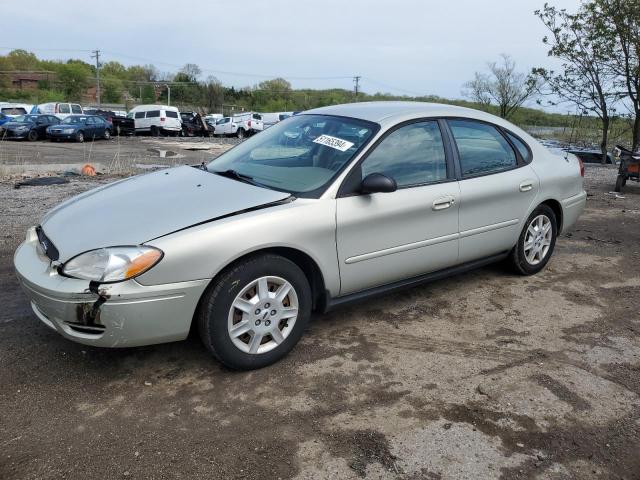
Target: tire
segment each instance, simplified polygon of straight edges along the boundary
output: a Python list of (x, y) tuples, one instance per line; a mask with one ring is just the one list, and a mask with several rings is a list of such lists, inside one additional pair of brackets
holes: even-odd
[(160, 136), (159, 135), (159, 131), (158, 127), (154, 126), (151, 126), (150, 128), (150, 132), (151, 136), (156, 137)]
[(623, 187), (626, 185), (626, 176), (624, 175), (618, 175), (616, 181), (616, 183), (614, 189), (615, 192), (621, 192)]
[(110, 140), (111, 138), (111, 131), (109, 129), (105, 129), (105, 131), (103, 137), (106, 140)]
[(34, 141), (38, 140), (38, 132), (35, 130), (31, 130), (28, 132), (27, 139), (30, 141)]
[(121, 136), (121, 127), (122, 126), (118, 125), (116, 127), (116, 134), (118, 137)]
[[(306, 276), (296, 264), (285, 258), (271, 253), (247, 258), (225, 270), (216, 282), (211, 284), (201, 300), (196, 319), (201, 339), (210, 352), (221, 362), (231, 368), (241, 370), (257, 369), (272, 364), (286, 355), (300, 339), (310, 318), (311, 308), (311, 290)], [(285, 284), (292, 288), (281, 300), (273, 297)], [(244, 313), (234, 305), (241, 305), (247, 309)], [(241, 329), (236, 335), (231, 334), (234, 328)], [(297, 312), (294, 317), (292, 309), (297, 305)], [(282, 318), (283, 312), (291, 317)], [(278, 331), (277, 339), (271, 335)]]
[[(516, 273), (523, 275), (532, 275), (538, 273), (545, 267), (553, 253), (557, 236), (557, 220), (553, 210), (548, 205), (540, 204), (529, 216), (514, 248), (510, 254), (509, 262)], [(546, 225), (550, 225), (550, 230), (546, 232)]]
[(84, 141), (84, 134), (82, 131), (78, 131), (75, 136), (75, 140), (80, 143), (83, 143)]
[(245, 130), (241, 128), (237, 130), (236, 135), (238, 139), (244, 139), (245, 137)]

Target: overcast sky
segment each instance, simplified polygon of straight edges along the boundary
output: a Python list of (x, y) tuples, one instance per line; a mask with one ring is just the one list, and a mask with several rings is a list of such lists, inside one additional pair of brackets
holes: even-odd
[[(250, 0), (126, 1), (90, 2), (86, 0), (66, 0), (62, 2), (21, 0), (2, 3), (2, 47), (27, 49), (44, 58), (63, 59), (71, 56), (90, 61), (88, 50), (101, 48), (104, 61), (116, 60), (126, 64), (154, 63), (160, 71), (175, 71), (184, 63), (195, 63), (203, 69), (203, 77), (214, 75), (227, 85), (251, 86), (266, 78), (281, 76), (290, 80), (294, 87), (326, 88), (330, 87), (353, 88), (353, 75), (362, 75), (361, 88), (368, 93), (382, 91), (400, 94), (433, 94), (449, 98), (461, 98), (461, 85), (502, 52), (510, 54), (523, 72), (534, 66), (550, 66), (551, 62), (541, 41), (546, 29), (532, 12), (543, 5), (544, 0)], [(577, 9), (580, 0), (548, 0), (551, 4), (571, 10)]]

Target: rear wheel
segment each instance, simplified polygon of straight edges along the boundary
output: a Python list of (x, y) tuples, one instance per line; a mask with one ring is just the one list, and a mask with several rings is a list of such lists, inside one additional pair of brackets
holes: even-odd
[(75, 140), (80, 143), (83, 143), (84, 141), (84, 134), (82, 131), (78, 131), (75, 136)]
[(617, 192), (621, 192), (623, 187), (626, 185), (626, 176), (624, 175), (618, 175), (617, 177), (615, 186), (614, 191)]
[(30, 130), (27, 137), (29, 141), (34, 141), (38, 140), (38, 132), (35, 130)]
[(241, 128), (237, 130), (236, 134), (237, 138), (242, 139), (244, 139), (246, 134), (245, 130)]
[(219, 280), (209, 288), (202, 299), (197, 318), (199, 333), (204, 344), (222, 363), (232, 368), (246, 370), (264, 367), (284, 357), (300, 339), (309, 320), (311, 309), (311, 291), (305, 275), (297, 265), (284, 257), (269, 254), (249, 258), (233, 266), (221, 275)]
[(158, 127), (154, 126), (151, 126), (150, 131), (151, 136), (156, 137), (160, 136), (159, 135), (159, 131)]
[(553, 252), (557, 236), (557, 220), (553, 211), (549, 206), (542, 204), (535, 209), (526, 221), (524, 228), (519, 237), (518, 242), (510, 254), (510, 263), (516, 272), (523, 275), (530, 275), (535, 274), (542, 270), (548, 262)]

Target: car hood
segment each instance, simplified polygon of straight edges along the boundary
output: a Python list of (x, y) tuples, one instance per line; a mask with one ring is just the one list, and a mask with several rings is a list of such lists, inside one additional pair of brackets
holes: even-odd
[(264, 206), (287, 199), (290, 194), (259, 187), (224, 177), (194, 167), (182, 166), (125, 179), (87, 192), (68, 200), (52, 210), (42, 219), (41, 226), (46, 235), (59, 251), (59, 260), (63, 262), (80, 253), (93, 249), (110, 246), (137, 245), (188, 227), (246, 210)]

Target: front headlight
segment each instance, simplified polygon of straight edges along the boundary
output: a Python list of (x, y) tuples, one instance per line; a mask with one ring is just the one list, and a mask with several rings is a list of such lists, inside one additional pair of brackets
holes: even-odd
[(163, 256), (163, 252), (157, 248), (145, 246), (129, 246), (125, 247), (113, 247), (97, 249), (83, 253), (71, 259), (63, 265), (61, 270), (62, 274), (70, 277), (104, 283), (119, 282), (133, 278), (147, 271), (160, 261)]

